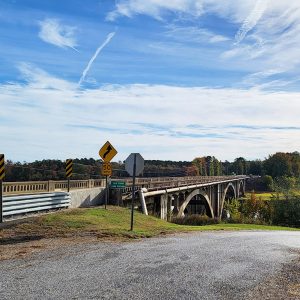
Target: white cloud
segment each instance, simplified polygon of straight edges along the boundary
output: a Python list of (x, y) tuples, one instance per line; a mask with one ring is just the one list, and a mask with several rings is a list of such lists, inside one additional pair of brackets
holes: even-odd
[(112, 21), (121, 16), (130, 17), (141, 14), (150, 16), (157, 19), (162, 19), (165, 13), (172, 13), (181, 14), (196, 18), (201, 16), (206, 12), (217, 14), (225, 18), (231, 18), (236, 23), (241, 23), (246, 19), (253, 7), (253, 0), (242, 0), (244, 1), (228, 0), (221, 1), (217, 0), (175, 0), (171, 1), (159, 0), (116, 0), (116, 8), (106, 16), (108, 20)]
[(189, 42), (204, 43), (218, 43), (222, 42), (230, 40), (229, 39), (229, 38), (225, 36), (216, 34), (204, 28), (200, 28), (195, 26), (180, 26), (173, 24), (165, 26), (167, 30), (165, 34), (165, 35), (174, 39), (181, 41)]
[(203, 13), (202, 1), (196, 0), (174, 0), (170, 1), (158, 0), (146, 0), (148, 1), (140, 0), (116, 0), (116, 9), (107, 15), (107, 20), (113, 21), (117, 18), (121, 16), (131, 17), (138, 14), (143, 14), (148, 15), (157, 19), (162, 19), (162, 15), (166, 12), (170, 12), (171, 11), (181, 13), (187, 13), (197, 17)]
[(275, 151), (293, 151), (299, 149), (300, 141), (296, 138), (299, 134), (300, 124), (298, 113), (300, 109), (300, 93), (270, 92), (257, 90), (215, 89), (200, 87), (179, 87), (159, 85), (128, 85), (122, 86), (110, 85), (96, 89), (78, 90), (76, 83), (53, 77), (41, 70), (25, 64), (20, 68), (27, 81), (25, 84), (17, 83), (0, 85), (0, 102), (2, 108), (0, 112), (0, 138), (5, 142), (2, 147), (8, 158), (21, 161), (48, 158), (85, 157), (97, 157), (99, 148), (105, 140), (110, 140), (119, 152), (117, 159), (124, 160), (129, 153), (134, 151), (141, 152), (146, 159), (161, 159), (192, 160), (195, 156), (212, 154), (223, 160), (241, 156), (249, 158), (261, 158)]
[(39, 22), (40, 28), (39, 36), (42, 40), (46, 42), (62, 48), (66, 48), (68, 47), (74, 49), (72, 50), (79, 51), (75, 48), (77, 45), (76, 39), (74, 35), (76, 28), (74, 27), (68, 26), (61, 24), (59, 20), (55, 19), (46, 19), (44, 20)]

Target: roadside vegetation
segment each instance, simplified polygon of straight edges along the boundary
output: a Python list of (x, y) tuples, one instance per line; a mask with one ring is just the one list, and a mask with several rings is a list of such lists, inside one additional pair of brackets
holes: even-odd
[[(280, 188), (272, 193), (263, 193), (257, 194), (253, 191), (252, 193), (248, 193), (245, 198), (226, 202), (224, 206), (226, 216), (227, 214), (226, 222), (233, 223), (263, 224), (268, 225), (276, 225), (300, 228), (300, 199), (298, 187), (295, 189), (287, 189), (285, 185), (284, 188)], [(280, 182), (286, 182), (284, 180)]]

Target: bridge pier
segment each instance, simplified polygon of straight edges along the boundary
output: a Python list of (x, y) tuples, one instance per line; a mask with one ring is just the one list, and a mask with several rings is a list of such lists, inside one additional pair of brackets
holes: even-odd
[(166, 193), (162, 195), (161, 195), (160, 199), (161, 207), (161, 211), (160, 218), (166, 220), (167, 220), (167, 216), (168, 214), (167, 210), (168, 200), (168, 194)]

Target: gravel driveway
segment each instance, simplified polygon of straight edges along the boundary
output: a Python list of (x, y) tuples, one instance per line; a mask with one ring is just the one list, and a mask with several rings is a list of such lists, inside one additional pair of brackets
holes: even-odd
[[(146, 299), (298, 299), (297, 291), (300, 281), (297, 261), (300, 248), (300, 232), (277, 231), (241, 231), (239, 232), (202, 232), (150, 239), (127, 243), (100, 243), (84, 244), (62, 247), (51, 251), (47, 250), (22, 259), (13, 259), (0, 262), (0, 299)], [(285, 278), (290, 272), (294, 272), (292, 279)]]

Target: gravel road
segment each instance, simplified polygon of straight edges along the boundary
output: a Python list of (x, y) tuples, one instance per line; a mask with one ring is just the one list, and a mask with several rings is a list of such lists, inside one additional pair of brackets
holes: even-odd
[[(25, 258), (0, 261), (0, 299), (144, 299), (267, 299), (276, 299), (273, 292), (273, 296), (269, 295), (263, 283), (272, 285), (270, 289), (279, 288), (277, 276), (283, 276), (280, 272), (289, 265), (293, 266), (292, 261), (297, 259), (300, 248), (300, 232), (244, 231), (240, 232), (202, 232), (150, 239), (127, 243), (98, 243), (67, 246), (51, 251), (44, 251)], [(259, 285), (265, 289), (265, 296), (256, 296)], [(279, 300), (281, 293), (276, 293)], [(300, 299), (296, 297), (288, 299)]]

